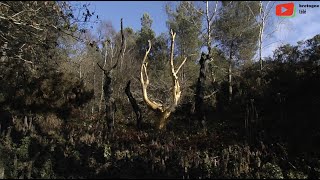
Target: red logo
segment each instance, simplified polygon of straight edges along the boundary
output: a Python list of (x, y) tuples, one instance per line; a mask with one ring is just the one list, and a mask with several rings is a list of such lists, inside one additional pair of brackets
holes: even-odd
[(279, 16), (293, 16), (294, 14), (294, 3), (288, 3), (284, 4), (278, 4), (276, 7), (276, 15)]

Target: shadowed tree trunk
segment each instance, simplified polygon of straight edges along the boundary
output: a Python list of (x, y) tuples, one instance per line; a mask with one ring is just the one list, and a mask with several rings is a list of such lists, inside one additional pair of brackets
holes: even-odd
[(206, 76), (205, 71), (206, 73), (206, 61), (212, 61), (211, 54), (211, 48), (212, 40), (211, 35), (212, 31), (211, 27), (213, 18), (216, 14), (218, 2), (217, 0), (215, 6), (213, 13), (210, 16), (209, 9), (209, 3), (210, 2), (206, 1), (206, 11), (205, 16), (206, 14), (207, 30), (207, 34), (206, 41), (208, 52), (208, 54), (202, 53), (201, 56), (199, 63), (200, 65), (200, 70), (199, 75), (196, 86), (195, 97), (195, 102), (194, 107), (195, 113), (197, 116), (204, 129), (206, 129), (205, 124), (204, 100), (206, 97), (204, 93)]
[(111, 97), (113, 92), (113, 86), (111, 73), (109, 72), (106, 76), (106, 78), (104, 88), (105, 103), (106, 107), (106, 121), (108, 126), (108, 130), (111, 132), (113, 131), (114, 127), (114, 114), (116, 110), (116, 108), (114, 98)]
[(229, 59), (229, 64), (228, 73), (229, 89), (229, 102), (233, 101), (232, 100), (233, 89), (232, 88), (232, 55), (233, 45), (233, 41), (230, 46)]
[(204, 53), (202, 53), (201, 56), (199, 63), (200, 63), (200, 71), (196, 87), (195, 100), (195, 114), (197, 115), (198, 119), (202, 124), (204, 126), (205, 121), (204, 104), (204, 89), (206, 77), (205, 72), (206, 67), (205, 69), (206, 60), (210, 59), (209, 58), (209, 56)]
[(105, 70), (98, 64), (98, 65), (104, 72), (105, 76), (105, 80), (103, 88), (103, 90), (105, 101), (105, 114), (106, 112), (105, 119), (106, 124), (107, 122), (107, 127), (109, 132), (112, 133), (114, 128), (114, 116), (116, 109), (116, 107), (114, 99), (112, 96), (113, 92), (113, 87), (112, 74), (113, 70), (117, 65), (119, 63), (116, 63), (109, 71)]
[(131, 92), (130, 89), (131, 80), (129, 80), (126, 86), (125, 91), (125, 92), (128, 97), (132, 107), (136, 115), (137, 124), (137, 128), (140, 129), (141, 129), (142, 118), (142, 114), (141, 110)]

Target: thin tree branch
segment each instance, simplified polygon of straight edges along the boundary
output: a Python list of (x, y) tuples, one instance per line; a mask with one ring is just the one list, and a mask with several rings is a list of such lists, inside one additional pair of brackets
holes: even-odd
[(185, 57), (184, 61), (183, 61), (175, 72), (175, 74), (177, 74), (186, 61), (187, 59), (187, 57)]

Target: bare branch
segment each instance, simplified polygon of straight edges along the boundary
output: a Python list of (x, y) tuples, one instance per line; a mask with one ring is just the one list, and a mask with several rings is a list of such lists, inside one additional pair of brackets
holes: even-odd
[(217, 93), (219, 91), (215, 91), (210, 94), (205, 96), (204, 95), (204, 99), (207, 99), (211, 97)]
[[(255, 17), (255, 16), (250, 6), (246, 3), (246, 5), (249, 9), (253, 17)], [(248, 2), (248, 1), (247, 0), (247, 2)], [(260, 10), (261, 10), (261, 9), (260, 8)]]
[[(179, 67), (177, 71), (175, 71), (173, 60), (174, 44), (176, 33), (175, 34), (171, 28), (170, 34), (171, 32), (171, 42), (170, 63), (171, 68), (172, 86), (172, 102), (169, 106), (165, 107), (164, 107), (163, 103), (158, 103), (149, 99), (147, 93), (147, 88), (149, 84), (149, 81), (147, 73), (147, 57), (150, 51), (151, 47), (151, 42), (149, 39), (149, 47), (145, 54), (144, 58), (143, 58), (141, 67), (140, 76), (141, 88), (142, 86), (143, 99), (147, 106), (153, 110), (159, 113), (160, 111), (158, 125), (158, 129), (162, 129), (166, 124), (170, 115), (174, 110), (177, 105), (181, 95), (181, 92), (179, 84), (178, 79), (177, 73), (185, 62), (187, 58), (184, 59), (184, 60)], [(146, 80), (145, 81), (144, 76), (146, 76)]]
[[(154, 110), (160, 110), (162, 112), (164, 111), (162, 107), (162, 105), (150, 100), (147, 94), (147, 88), (149, 84), (149, 79), (147, 73), (147, 57), (151, 49), (151, 42), (152, 41), (148, 40), (149, 44), (149, 47), (145, 54), (145, 55), (142, 62), (140, 76), (140, 82), (141, 82), (143, 98), (144, 100), (148, 106), (150, 108)], [(146, 80), (144, 80), (144, 76), (146, 76)]]
[(177, 74), (182, 66), (183, 66), (187, 59), (187, 57), (185, 57), (184, 61), (183, 61), (175, 72)]
[(103, 70), (104, 72), (108, 71), (106, 70), (102, 67), (101, 66), (98, 62), (97, 64), (101, 70)]
[(151, 42), (152, 41), (148, 40), (149, 45), (148, 50), (147, 50), (143, 59), (142, 63), (143, 65), (146, 61), (148, 55), (151, 49)]
[(210, 23), (216, 14), (218, 5), (218, 1), (216, 1), (214, 12), (210, 18)]
[(174, 50), (174, 42), (176, 34), (177, 33), (173, 32), (172, 28), (170, 32), (171, 36), (171, 45), (170, 58), (171, 72), (174, 74), (175, 73), (173, 61), (173, 56), (174, 52), (173, 54)]
[(121, 31), (120, 29), (121, 35), (121, 45), (117, 60), (116, 64), (115, 64), (114, 68), (116, 67), (119, 61), (120, 61), (120, 66), (122, 66), (122, 59), (124, 55), (125, 51), (125, 41), (123, 29), (123, 18), (121, 18), (121, 23), (120, 27), (121, 25)]

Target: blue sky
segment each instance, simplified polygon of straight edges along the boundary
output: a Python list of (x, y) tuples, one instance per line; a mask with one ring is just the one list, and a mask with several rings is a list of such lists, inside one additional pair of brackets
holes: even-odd
[[(264, 56), (271, 55), (273, 50), (279, 46), (287, 43), (296, 45), (297, 41), (309, 39), (318, 34), (320, 34), (320, 8), (300, 8), (298, 4), (305, 5), (320, 5), (320, 1), (294, 1), (296, 9), (296, 13), (294, 17), (290, 18), (286, 18), (286, 23), (280, 25), (279, 30), (275, 32), (273, 39), (269, 39), (270, 42), (281, 41), (270, 46), (265, 48), (263, 54)], [(299, 14), (299, 10), (303, 10), (301, 9), (306, 9), (306, 14)], [(285, 1), (283, 2), (279, 2), (276, 4), (291, 2), (289, 1)]]
[[(123, 18), (124, 27), (131, 27), (135, 30), (139, 30), (141, 26), (140, 19), (145, 12), (149, 13), (149, 14), (153, 20), (152, 28), (158, 36), (161, 32), (167, 32), (166, 22), (167, 16), (165, 12), (165, 5), (166, 1), (90, 1), (91, 7), (99, 17), (102, 20), (111, 21), (114, 27), (118, 31), (120, 28), (120, 18)], [(296, 44), (297, 41), (309, 39), (315, 35), (320, 33), (320, 8), (306, 8), (306, 14), (299, 14), (299, 10), (304, 9), (299, 7), (299, 4), (320, 5), (320, 1), (294, 1), (296, 8), (296, 13), (295, 17), (285, 19), (285, 23), (279, 26), (279, 30), (274, 33), (274, 37), (267, 40), (265, 44), (271, 44), (263, 49), (263, 56), (272, 55), (272, 51), (276, 49), (280, 45), (288, 43), (292, 44)], [(293, 1), (283, 1), (275, 3), (277, 4), (291, 2)], [(275, 6), (272, 11), (272, 15), (275, 16)], [(276, 19), (281, 20), (281, 17)]]
[(145, 12), (149, 14), (153, 21), (152, 27), (157, 36), (162, 32), (166, 32), (167, 29), (166, 24), (166, 19), (167, 17), (165, 11), (165, 1), (90, 1), (90, 7), (99, 15), (99, 19), (104, 20), (110, 20), (117, 31), (120, 30), (120, 19), (123, 18), (123, 23), (124, 27), (130, 27), (135, 30), (139, 30), (141, 28), (140, 19)]

